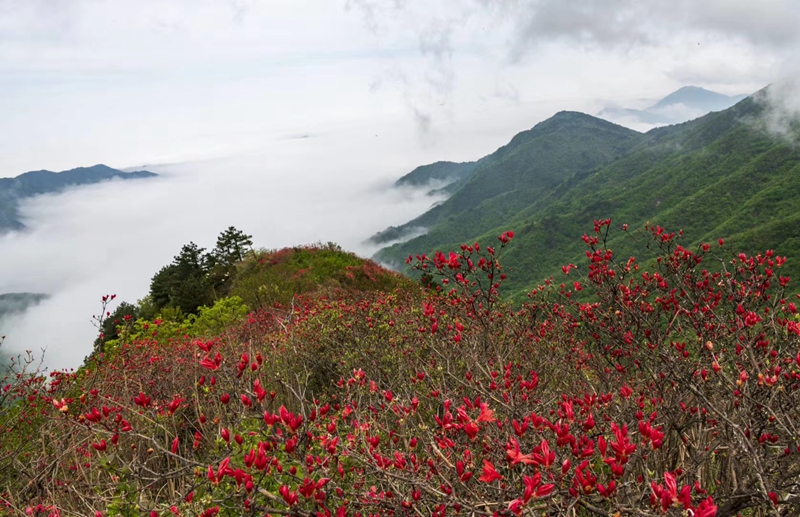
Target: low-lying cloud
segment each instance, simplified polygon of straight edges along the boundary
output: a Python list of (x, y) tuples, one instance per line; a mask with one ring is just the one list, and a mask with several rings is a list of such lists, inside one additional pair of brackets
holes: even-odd
[(765, 129), (769, 132), (781, 138), (794, 142), (800, 137), (800, 72), (792, 77), (788, 77), (769, 86), (758, 99), (765, 104), (765, 109), (762, 122)]
[(60, 195), (37, 197), (21, 206), (29, 232), (8, 234), (0, 239), (0, 292), (46, 292), (52, 296), (0, 330), (9, 336), (4, 346), (13, 352), (46, 348), (45, 361), (49, 367), (77, 367), (91, 350), (95, 333), (90, 317), (100, 309), (100, 296), (115, 292), (119, 300), (136, 301), (147, 293), (151, 277), (190, 241), (211, 249), (219, 232), (232, 225), (252, 235), (256, 246), (268, 248), (332, 241), (363, 256), (376, 250), (363, 240), (390, 225), (403, 223), (426, 210), (432, 201), (424, 190), (392, 189), (393, 180), (412, 168), (407, 159), (378, 144), (366, 145), (362, 135), (343, 135), (307, 139), (277, 140), (262, 152), (202, 162), (150, 167), (162, 176), (151, 180), (117, 181), (76, 189)]

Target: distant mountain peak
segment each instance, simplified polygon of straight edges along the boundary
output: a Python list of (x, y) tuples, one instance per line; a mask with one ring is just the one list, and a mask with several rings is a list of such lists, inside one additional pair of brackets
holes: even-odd
[(102, 170), (111, 171), (115, 171), (118, 169), (114, 169), (104, 164), (100, 163), (92, 166), (86, 167), (84, 168), (90, 170), (95, 170), (99, 171)]
[(705, 109), (710, 108), (710, 111), (717, 111), (728, 108), (735, 102), (732, 97), (705, 89), (697, 86), (685, 86), (668, 95), (647, 109), (650, 110), (656, 110), (679, 104), (692, 108)]
[(555, 125), (563, 123), (576, 123), (588, 124), (607, 127), (610, 126), (616, 126), (622, 128), (620, 125), (600, 117), (581, 112), (575, 111), (561, 110), (549, 118), (539, 123), (534, 127), (539, 126)]
[(406, 186), (411, 187), (443, 188), (464, 178), (470, 175), (475, 168), (476, 162), (469, 162), (459, 163), (447, 161), (438, 161), (427, 165), (423, 165), (416, 168), (396, 181), (395, 186), (400, 187)]
[(568, 110), (561, 110), (554, 114), (552, 118), (574, 118), (587, 116), (590, 116), (586, 114), (578, 111)]
[(725, 110), (748, 96), (744, 95), (730, 96), (709, 90), (699, 86), (690, 85), (682, 87), (666, 96), (645, 109), (641, 110), (611, 106), (605, 108), (599, 112), (597, 116), (624, 124), (634, 124), (665, 125), (681, 123), (694, 119), (712, 112)]
[(582, 112), (567, 110), (563, 110), (556, 113), (551, 117), (541, 123), (549, 122), (572, 121), (578, 120), (582, 121), (603, 120), (596, 117)]
[(148, 171), (123, 172), (103, 164), (97, 164), (89, 167), (82, 167), (60, 172), (45, 170), (31, 171), (12, 178), (0, 178), (0, 233), (10, 230), (20, 230), (25, 228), (19, 219), (18, 208), (19, 200), (42, 194), (58, 193), (70, 187), (93, 184), (113, 179), (120, 179), (124, 180), (145, 178), (157, 176), (156, 174)]
[[(474, 214), (478, 206), (495, 216), (501, 214), (512, 215), (543, 193), (570, 177), (586, 175), (598, 167), (617, 158), (644, 138), (641, 133), (590, 115), (574, 111), (561, 111), (531, 128), (515, 135), (509, 142), (490, 154), (471, 164), (449, 164), (462, 166), (471, 165), (466, 175), (446, 188), (445, 193), (452, 194), (447, 200), (433, 207), (429, 211), (404, 225), (390, 228), (371, 237), (369, 243), (383, 245), (421, 236), (428, 228)], [(465, 226), (460, 230), (454, 227), (448, 238), (460, 239), (460, 232), (469, 226)], [(437, 164), (416, 168), (415, 173), (433, 167)]]
[(706, 92), (716, 94), (717, 93), (707, 89), (699, 86), (687, 85), (689, 86), (684, 86), (675, 91), (671, 95), (680, 93), (697, 92)]

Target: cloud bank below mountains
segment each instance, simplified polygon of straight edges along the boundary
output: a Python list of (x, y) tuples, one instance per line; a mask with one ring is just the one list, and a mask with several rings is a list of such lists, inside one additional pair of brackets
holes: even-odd
[(151, 277), (190, 241), (211, 249), (218, 234), (231, 225), (253, 235), (256, 246), (270, 248), (332, 241), (364, 255), (375, 251), (363, 243), (366, 238), (389, 225), (402, 223), (426, 210), (434, 200), (423, 191), (390, 188), (394, 180), (407, 170), (407, 159), (378, 144), (364, 145), (365, 134), (334, 137), (281, 140), (268, 151), (230, 158), (153, 167), (161, 176), (154, 179), (111, 182), (75, 189), (61, 195), (37, 197), (21, 206), (31, 231), (0, 236), (0, 292), (43, 292), (52, 296), (28, 310), (22, 318), (9, 318), (0, 332), (9, 336), (3, 348), (13, 352), (46, 347), (45, 362), (49, 367), (77, 367), (90, 351), (96, 333), (89, 320), (99, 309), (101, 295), (115, 293), (119, 299), (133, 302), (147, 294)]

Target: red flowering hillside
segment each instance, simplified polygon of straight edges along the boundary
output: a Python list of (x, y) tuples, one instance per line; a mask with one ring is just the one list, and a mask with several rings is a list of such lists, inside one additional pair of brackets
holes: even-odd
[(372, 261), (344, 251), (337, 245), (330, 243), (271, 250), (254, 250), (249, 236), (231, 227), (220, 235), (216, 246), (209, 254), (193, 243), (184, 246), (171, 264), (162, 268), (152, 279), (149, 295), (135, 305), (123, 302), (111, 313), (106, 310), (110, 299), (104, 299), (103, 316), (98, 317), (102, 335), (95, 345), (95, 354), (109, 351), (121, 341), (129, 341), (145, 337), (159, 339), (162, 343), (175, 338), (206, 337), (228, 332), (246, 315), (261, 308), (279, 309), (292, 303), (295, 296), (308, 293), (325, 294), (336, 297), (366, 291), (386, 291), (414, 284), (408, 278), (380, 267)]
[(330, 244), (288, 248), (272, 252), (255, 253), (238, 264), (231, 293), (242, 297), (249, 306), (255, 307), (267, 304), (288, 303), (295, 295), (319, 290), (354, 291), (368, 291), (379, 290), (388, 291), (397, 287), (409, 285), (409, 281), (404, 277), (380, 267), (372, 261), (363, 259), (353, 254), (344, 252), (337, 245)]
[(407, 284), (391, 290), (321, 290), (294, 297), (289, 304), (256, 309), (220, 336), (162, 341), (157, 336), (119, 343), (110, 354), (96, 356), (78, 372), (8, 378), (0, 442), (1, 498), (8, 515), (289, 515), (297, 517), (577, 515), (794, 515), (800, 510), (796, 481), (800, 471), (800, 326), (779, 257), (768, 251), (755, 256), (730, 254), (722, 241), (685, 249), (674, 234), (656, 226), (627, 234), (656, 266), (646, 271), (634, 257), (618, 257), (606, 247), (611, 221), (599, 221), (585, 238), (587, 260), (563, 267), (563, 276), (535, 288), (525, 306), (513, 307), (502, 302), (502, 255), (514, 232), (505, 232), (497, 243), (463, 245), (460, 250), (411, 260), (434, 279), (435, 290)]

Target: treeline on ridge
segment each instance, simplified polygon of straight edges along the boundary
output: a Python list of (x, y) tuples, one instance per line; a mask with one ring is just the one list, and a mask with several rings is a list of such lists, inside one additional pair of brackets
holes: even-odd
[(279, 307), (290, 303), (295, 295), (318, 290), (389, 290), (400, 285), (407, 285), (410, 281), (399, 275), (383, 269), (373, 262), (345, 251), (333, 242), (274, 250), (254, 249), (251, 236), (231, 226), (218, 236), (215, 247), (209, 251), (192, 242), (183, 246), (172, 262), (159, 270), (152, 278), (148, 295), (134, 304), (123, 300), (112, 312), (105, 312), (99, 323), (101, 333), (95, 344), (95, 353), (105, 351), (107, 343), (115, 345), (122, 341), (140, 338), (156, 331), (162, 338), (169, 336), (180, 338), (186, 335), (220, 332), (240, 319), (249, 312), (264, 307)]

